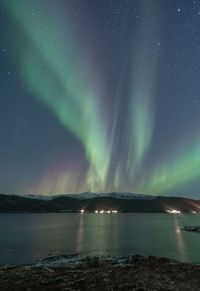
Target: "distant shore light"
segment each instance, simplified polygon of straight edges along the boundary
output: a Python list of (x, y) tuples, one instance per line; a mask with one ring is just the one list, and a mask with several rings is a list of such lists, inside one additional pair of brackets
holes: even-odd
[(175, 214), (180, 214), (181, 212), (181, 211), (174, 209), (170, 210), (165, 211), (168, 213)]
[(108, 214), (116, 213), (114, 214), (118, 213), (118, 210), (94, 210), (94, 213), (96, 214), (100, 213), (101, 214), (105, 213)]

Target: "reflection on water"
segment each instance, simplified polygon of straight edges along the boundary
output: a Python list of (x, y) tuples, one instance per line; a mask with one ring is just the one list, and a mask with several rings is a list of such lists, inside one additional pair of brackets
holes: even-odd
[(90, 255), (110, 255), (114, 256), (127, 255), (131, 253), (137, 254), (162, 256), (190, 262), (200, 262), (200, 254), (199, 250), (200, 240), (200, 234), (184, 232), (179, 229), (186, 225), (200, 225), (200, 216), (193, 214), (188, 215), (180, 214), (125, 214), (120, 213), (116, 214), (72, 214), (4, 214), (0, 215), (0, 263), (27, 263), (51, 255), (78, 253)]
[(77, 233), (76, 248), (76, 253), (81, 253), (82, 249), (84, 234), (84, 219), (85, 215), (83, 216), (84, 215), (80, 215), (79, 218), (79, 223)]
[(181, 229), (182, 226), (180, 225), (179, 220), (179, 216), (175, 215), (173, 215), (174, 219), (175, 231), (175, 235), (178, 249), (180, 253), (181, 257), (182, 260), (184, 261), (188, 261), (187, 256), (186, 247), (183, 237), (183, 231)]
[(100, 251), (103, 255), (104, 250), (109, 250), (113, 245), (116, 249), (118, 246), (118, 240), (119, 242), (118, 236), (117, 219), (108, 215), (92, 215), (88, 214), (84, 215), (79, 215), (79, 223), (77, 231), (77, 240), (75, 241), (76, 249), (76, 253), (80, 253), (84, 251), (90, 253), (88, 246), (92, 246), (92, 252), (98, 254)]

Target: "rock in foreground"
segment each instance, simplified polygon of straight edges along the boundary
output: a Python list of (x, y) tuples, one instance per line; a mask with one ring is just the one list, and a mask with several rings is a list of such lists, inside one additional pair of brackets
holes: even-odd
[(182, 290), (200, 290), (200, 266), (178, 262), (163, 258), (151, 257), (144, 257), (135, 255), (126, 257), (114, 258), (108, 258), (89, 257), (74, 259), (73, 257), (69, 262), (64, 264), (65, 258), (60, 257), (46, 260), (37, 264), (26, 266), (2, 266), (0, 269), (0, 291), (20, 290), (34, 291), (79, 290), (97, 290), (101, 291), (108, 290), (152, 290)]

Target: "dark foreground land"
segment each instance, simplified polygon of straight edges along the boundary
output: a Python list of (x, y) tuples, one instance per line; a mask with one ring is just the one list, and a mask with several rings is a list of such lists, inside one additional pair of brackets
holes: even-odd
[(66, 257), (51, 258), (37, 264), (25, 266), (2, 266), (0, 269), (0, 291), (12, 290), (16, 291), (20, 290), (31, 291), (44, 291), (49, 290), (53, 291), (60, 290), (66, 290), (70, 291), (75, 290), (97, 290), (101, 291), (106, 290), (152, 290), (181, 290), (196, 291), (200, 290), (200, 265), (194, 265), (182, 263), (163, 258), (151, 257), (145, 257), (134, 255), (128, 257), (112, 258), (106, 258), (88, 257), (76, 259), (72, 257), (71, 261)]

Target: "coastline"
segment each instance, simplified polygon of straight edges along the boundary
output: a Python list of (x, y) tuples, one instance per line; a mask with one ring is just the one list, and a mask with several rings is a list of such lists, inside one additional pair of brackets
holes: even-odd
[(8, 265), (0, 266), (0, 290), (5, 291), (15, 290), (40, 291), (66, 290), (70, 291), (75, 290), (148, 290), (200, 290), (200, 265), (185, 263), (169, 259), (152, 256), (145, 257), (138, 255), (132, 255), (121, 257), (84, 257), (74, 254), (75, 255), (50, 257), (29, 265)]

